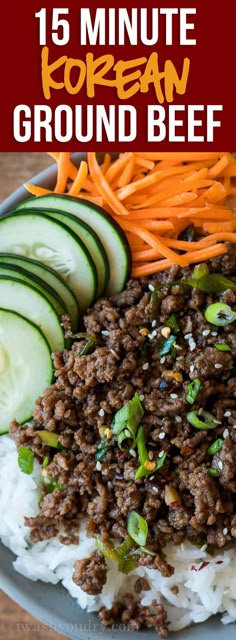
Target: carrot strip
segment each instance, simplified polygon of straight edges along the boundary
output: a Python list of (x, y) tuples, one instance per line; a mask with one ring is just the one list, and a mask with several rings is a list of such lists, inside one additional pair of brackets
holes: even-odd
[(83, 186), (88, 174), (88, 166), (86, 162), (82, 161), (81, 162), (81, 163), (77, 173), (77, 175), (69, 190), (69, 195), (78, 195), (80, 191)]
[[(77, 168), (70, 159), (68, 175), (68, 177), (72, 179), (73, 181), (76, 177), (78, 168), (77, 170)], [(58, 162), (60, 156), (60, 152), (48, 152), (46, 153)]]
[(128, 214), (128, 210), (121, 204), (116, 196), (112, 190), (101, 170), (97, 162), (95, 152), (88, 152), (88, 162), (91, 175), (97, 188), (99, 192), (103, 197), (106, 202), (110, 205), (116, 214), (124, 216)]
[[(144, 276), (149, 275), (163, 271), (171, 267), (173, 263), (168, 259), (164, 260), (160, 260), (140, 266), (133, 265), (132, 273), (132, 277), (136, 278)], [(194, 253), (190, 253), (188, 257), (189, 261), (189, 265), (195, 262), (201, 262), (225, 253), (228, 252), (224, 244), (220, 244), (214, 246), (207, 249), (200, 250)]]
[(121, 174), (117, 184), (118, 187), (123, 187), (127, 185), (131, 181), (134, 170), (135, 163), (135, 159), (132, 155), (129, 160), (127, 162)]
[(174, 229), (174, 228), (173, 224), (169, 221), (148, 220), (147, 220), (143, 220), (145, 221), (142, 221), (142, 226), (147, 229), (152, 230), (157, 230), (159, 233), (165, 231), (172, 229)]
[(105, 177), (106, 177), (107, 182), (111, 183), (117, 176), (121, 170), (123, 170), (124, 167), (128, 161), (133, 155), (131, 151), (127, 153), (122, 155), (116, 160), (112, 163), (107, 172)]
[(140, 226), (122, 219), (121, 225), (124, 229), (135, 233), (151, 246), (157, 250), (157, 252), (170, 259), (174, 264), (178, 264), (181, 266), (187, 266), (187, 260), (185, 256), (181, 256), (175, 253), (170, 249), (164, 246), (160, 237), (156, 235), (155, 236), (147, 230)]
[(220, 157), (220, 161), (219, 159), (214, 166), (209, 169), (209, 176), (213, 178), (214, 178), (220, 174), (227, 166), (229, 163), (230, 159), (231, 158), (227, 155)]
[(53, 191), (36, 185), (32, 185), (28, 183), (25, 183), (24, 186), (27, 191), (33, 195), (38, 196), (45, 195), (50, 193), (50, 194), (54, 193)]

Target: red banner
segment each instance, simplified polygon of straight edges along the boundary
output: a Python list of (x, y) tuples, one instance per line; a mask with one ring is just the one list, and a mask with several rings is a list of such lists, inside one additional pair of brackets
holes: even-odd
[(120, 151), (127, 150), (144, 150), (158, 148), (162, 150), (215, 150), (234, 149), (236, 142), (235, 108), (229, 74), (235, 60), (235, 2), (231, 0), (220, 6), (213, 0), (190, 0), (166, 1), (162, 4), (153, 2), (148, 8), (140, 7), (138, 2), (127, 0), (124, 7), (114, 0), (108, 8), (101, 2), (93, 6), (82, 6), (74, 0), (52, 2), (48, 0), (46, 8), (39, 0), (24, 5), (14, 0), (1, 8), (1, 37), (0, 42), (1, 58), (0, 151), (43, 151), (51, 149)]

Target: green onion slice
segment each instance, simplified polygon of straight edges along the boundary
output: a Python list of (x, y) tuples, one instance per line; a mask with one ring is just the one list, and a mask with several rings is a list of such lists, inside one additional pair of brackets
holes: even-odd
[(192, 411), (188, 413), (186, 417), (189, 423), (194, 427), (198, 429), (207, 430), (213, 429), (217, 427), (217, 425), (222, 424), (209, 412), (205, 411), (201, 411), (200, 415), (201, 419), (200, 420), (198, 416), (196, 411)]
[(119, 555), (116, 548), (113, 546), (108, 545), (103, 542), (98, 534), (95, 537), (96, 544), (98, 548), (105, 557), (110, 560), (114, 561), (118, 561), (119, 559)]
[(194, 267), (193, 276), (193, 280), (198, 280), (205, 276), (209, 274), (209, 270), (207, 265), (204, 263), (200, 263), (202, 264), (199, 264)]
[(220, 474), (218, 470), (214, 468), (210, 468), (208, 471), (208, 475), (211, 477), (215, 477), (215, 478), (219, 477)]
[(90, 336), (87, 341), (85, 345), (84, 345), (79, 353), (79, 357), (86, 355), (94, 344), (95, 340), (95, 338), (94, 336)]
[(161, 457), (156, 460), (156, 465), (154, 469), (150, 471), (145, 468), (144, 464), (141, 464), (137, 470), (135, 474), (135, 480), (136, 480), (143, 477), (147, 477), (154, 474), (157, 471), (163, 466), (167, 455), (167, 452), (163, 452)]
[(43, 460), (42, 467), (43, 468), (44, 468), (48, 465), (49, 461), (49, 456), (45, 456)]
[(197, 378), (195, 378), (192, 382), (187, 385), (188, 392), (186, 398), (186, 399), (190, 404), (194, 404), (195, 401), (198, 395), (199, 391), (201, 387), (201, 383), (199, 379)]
[(229, 352), (231, 351), (231, 347), (228, 344), (224, 343), (218, 343), (214, 345), (217, 350), (223, 352)]
[(208, 450), (208, 454), (213, 455), (220, 451), (223, 445), (223, 440), (220, 438), (219, 438), (213, 442), (209, 447)]
[(128, 556), (123, 558), (119, 558), (118, 563), (118, 571), (123, 572), (121, 573), (127, 574), (129, 573), (138, 567), (138, 563), (136, 558), (132, 555), (128, 555)]
[(127, 524), (128, 533), (133, 540), (140, 546), (145, 546), (148, 534), (148, 525), (146, 520), (139, 514), (135, 511), (131, 511), (128, 520), (128, 526)]
[(29, 448), (25, 447), (21, 447), (18, 452), (18, 463), (19, 467), (23, 473), (29, 475), (33, 472), (34, 464), (34, 454)]
[(191, 286), (207, 293), (218, 293), (226, 291), (227, 289), (236, 290), (236, 283), (230, 280), (224, 276), (220, 274), (214, 273), (216, 274), (210, 274), (204, 275), (198, 279), (193, 275), (193, 279), (187, 280), (183, 283)]
[(112, 424), (113, 433), (117, 435), (126, 428), (128, 429), (134, 440), (136, 435), (137, 429), (143, 416), (144, 412), (143, 408), (140, 401), (138, 393), (135, 393), (134, 397), (115, 414)]
[(136, 442), (138, 450), (139, 460), (142, 466), (144, 464), (147, 459), (148, 461), (148, 452), (146, 446), (145, 440), (143, 427), (141, 425), (138, 430), (136, 438)]
[(218, 302), (219, 303), (214, 303), (208, 306), (205, 312), (205, 317), (208, 322), (214, 325), (219, 326), (226, 326), (236, 320), (236, 313), (232, 310), (230, 306), (226, 304)]
[(165, 324), (165, 326), (170, 327), (174, 334), (175, 334), (179, 332), (180, 331), (176, 316), (173, 312)]
[(46, 430), (42, 430), (40, 431), (36, 431), (35, 434), (38, 435), (42, 442), (46, 445), (53, 448), (58, 448), (60, 434), (54, 433), (56, 432), (51, 432)]
[(172, 347), (174, 347), (174, 346), (176, 342), (176, 336), (174, 335), (170, 335), (169, 338), (163, 340), (163, 342), (161, 342), (161, 347), (160, 354), (161, 356), (166, 355), (170, 352)]
[[(118, 446), (121, 451), (128, 451), (136, 446), (136, 444), (135, 440), (132, 439), (132, 442), (129, 443), (129, 442), (131, 438), (131, 435), (128, 431), (128, 435), (126, 432), (126, 429), (120, 433), (119, 434), (117, 440)], [(128, 444), (126, 447), (122, 446), (122, 443), (127, 440)]]

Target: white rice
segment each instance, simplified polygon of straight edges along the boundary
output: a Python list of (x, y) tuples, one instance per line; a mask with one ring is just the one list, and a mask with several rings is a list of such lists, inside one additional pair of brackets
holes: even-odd
[[(80, 531), (80, 545), (63, 546), (57, 539), (31, 544), (29, 538), (29, 530), (24, 524), (24, 516), (35, 516), (38, 511), (38, 495), (37, 485), (40, 473), (39, 465), (35, 462), (33, 475), (27, 476), (19, 470), (15, 445), (9, 436), (1, 436), (0, 441), (0, 537), (4, 545), (10, 548), (17, 557), (13, 563), (15, 570), (33, 581), (39, 580), (55, 584), (60, 582), (77, 601), (78, 605), (89, 612), (96, 611), (103, 605), (110, 608), (115, 600), (120, 598), (126, 592), (131, 592), (137, 577), (146, 577), (151, 587), (149, 591), (143, 592), (141, 603), (148, 606), (155, 599), (162, 603), (167, 610), (170, 630), (177, 631), (193, 623), (200, 623), (216, 613), (221, 613), (221, 623), (226, 624), (236, 621), (236, 556), (234, 550), (222, 552), (213, 558), (203, 548), (199, 549), (189, 543), (166, 548), (168, 560), (175, 568), (175, 574), (169, 578), (165, 578), (157, 571), (140, 567), (127, 576), (117, 571), (115, 563), (108, 562), (107, 582), (99, 596), (90, 596), (83, 592), (72, 580), (73, 567), (75, 560), (89, 556), (96, 547), (93, 538), (87, 538), (85, 528)], [(202, 561), (209, 562), (207, 566), (201, 568)], [(172, 587), (178, 587), (177, 595), (172, 591)]]

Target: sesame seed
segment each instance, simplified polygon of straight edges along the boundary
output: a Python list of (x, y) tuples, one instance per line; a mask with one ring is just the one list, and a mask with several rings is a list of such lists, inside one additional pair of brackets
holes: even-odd
[(103, 336), (109, 336), (109, 331), (106, 330), (102, 330), (101, 333)]
[[(181, 346), (177, 344), (175, 344), (175, 349), (180, 350), (182, 350), (182, 346)], [(182, 359), (184, 356), (181, 356)], [(175, 359), (179, 359), (181, 358), (177, 358)]]
[(143, 370), (147, 370), (149, 367), (149, 363), (147, 362), (145, 363), (144, 364), (142, 367)]
[(155, 289), (155, 287), (151, 284), (149, 284), (148, 287), (150, 291), (154, 291)]
[(99, 416), (102, 417), (105, 415), (105, 411), (101, 408), (98, 413)]
[(194, 340), (190, 340), (192, 341), (189, 341), (189, 345), (190, 351), (192, 351), (196, 348), (196, 344)]
[(153, 460), (154, 455), (153, 451), (149, 451), (148, 455), (149, 459), (149, 460)]
[(163, 440), (165, 437), (165, 433), (164, 432), (160, 432), (159, 437), (160, 440)]
[(219, 363), (217, 363), (213, 366), (217, 369), (219, 369), (223, 367), (223, 365)]
[(157, 336), (157, 332), (158, 331), (154, 330), (151, 335), (153, 336), (151, 337), (156, 337)]
[(163, 451), (161, 451), (158, 455), (159, 458), (162, 458), (165, 452)]
[(206, 337), (210, 334), (210, 330), (209, 329), (205, 329), (202, 333), (203, 336)]
[(154, 319), (151, 324), (152, 329), (153, 328), (156, 327), (157, 323), (156, 319), (155, 321)]
[[(183, 354), (182, 356), (178, 356), (176, 359), (176, 361), (180, 361), (184, 359), (184, 358)], [(181, 348), (177, 346), (179, 345), (175, 345), (175, 348)]]
[(178, 397), (176, 393), (171, 393), (170, 396), (172, 399), (176, 399)]
[(136, 451), (134, 449), (130, 449), (129, 452), (132, 457), (136, 457)]
[(190, 372), (192, 373), (194, 370), (194, 365), (193, 363), (190, 367)]
[(192, 338), (192, 333), (188, 333), (184, 335), (184, 339), (186, 340), (190, 340), (188, 339)]
[(153, 486), (152, 489), (152, 490), (154, 493), (158, 493), (158, 491), (159, 491), (157, 487)]
[(211, 334), (212, 336), (216, 336), (219, 334), (215, 331), (212, 331)]
[(182, 420), (181, 416), (177, 416), (179, 415), (175, 416), (175, 420), (177, 423), (181, 423), (182, 421)]
[(96, 469), (99, 471), (101, 471), (102, 467), (101, 462), (99, 461), (97, 461), (96, 465)]
[(143, 401), (145, 396), (142, 394), (141, 395), (140, 393), (139, 398), (141, 402)]
[(163, 357), (160, 359), (160, 364), (164, 364), (166, 359), (167, 358)]
[(228, 528), (226, 526), (223, 530), (223, 534), (226, 536), (228, 532)]
[(228, 428), (226, 428), (223, 433), (223, 437), (226, 438), (229, 436), (229, 432)]
[(226, 412), (225, 410), (224, 417), (230, 417), (231, 415), (231, 411), (227, 410)]
[(223, 468), (223, 462), (220, 460), (219, 459), (218, 466), (221, 471)]

